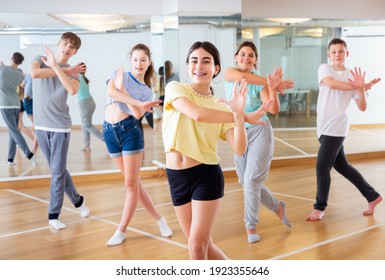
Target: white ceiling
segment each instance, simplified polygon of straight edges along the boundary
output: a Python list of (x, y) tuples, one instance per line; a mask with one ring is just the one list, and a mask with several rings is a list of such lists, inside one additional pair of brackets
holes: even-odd
[(0, 27), (5, 28), (28, 28), (41, 27), (45, 26), (54, 28), (63, 27), (63, 22), (59, 22), (59, 21), (54, 19), (46, 14), (31, 14), (27, 13), (23, 14), (15, 13), (0, 13)]
[(0, 13), (0, 29), (5, 29), (9, 31), (30, 30), (54, 30), (77, 29), (82, 29), (98, 31), (107, 31), (125, 27), (133, 27), (151, 23), (150, 22), (151, 18), (150, 16), (136, 16), (120, 15), (98, 14), (49, 14), (21, 13)]

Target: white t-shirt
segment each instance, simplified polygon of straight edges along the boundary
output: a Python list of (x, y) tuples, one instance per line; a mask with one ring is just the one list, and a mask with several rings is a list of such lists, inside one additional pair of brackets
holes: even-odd
[(318, 70), (318, 74), (319, 92), (317, 104), (317, 135), (318, 139), (322, 135), (341, 137), (347, 137), (349, 130), (349, 123), (346, 111), (352, 99), (358, 99), (358, 93), (356, 90), (344, 91), (330, 88), (321, 81), (326, 77), (330, 76), (336, 80), (348, 82), (348, 78), (353, 79), (349, 69), (338, 71), (334, 70), (332, 65), (326, 64), (321, 64)]

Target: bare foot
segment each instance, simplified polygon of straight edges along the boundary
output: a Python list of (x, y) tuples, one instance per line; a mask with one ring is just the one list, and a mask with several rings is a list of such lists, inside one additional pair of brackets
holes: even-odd
[(313, 211), (307, 216), (306, 221), (318, 221), (322, 220), (322, 219), (324, 216), (324, 212), (319, 210), (313, 209)]
[(368, 209), (362, 213), (364, 214), (362, 215), (369, 216), (367, 215), (372, 215), (374, 214), (374, 210), (377, 204), (381, 202), (382, 201), (382, 197), (380, 194), (379, 197), (373, 201), (369, 203), (368, 204)]

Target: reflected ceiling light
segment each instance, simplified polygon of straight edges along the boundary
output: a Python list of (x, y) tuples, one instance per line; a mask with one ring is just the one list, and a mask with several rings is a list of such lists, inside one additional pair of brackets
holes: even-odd
[(321, 28), (310, 28), (312, 29), (307, 29), (300, 32), (300, 34), (311, 37), (320, 38), (321, 38), (323, 33), (323, 29)]
[(126, 24), (125, 20), (120, 15), (106, 14), (57, 14), (58, 18), (69, 23), (74, 26), (93, 31), (101, 32), (118, 29), (124, 27)]
[(253, 38), (253, 33), (252, 29), (243, 29), (242, 32), (242, 37), (243, 39), (252, 40)]
[(260, 28), (259, 31), (259, 37), (262, 38), (269, 36), (270, 36), (282, 33), (288, 29), (286, 28)]
[(272, 21), (280, 23), (289, 24), (296, 23), (300, 23), (304, 22), (309, 21), (312, 19), (310, 18), (266, 18), (266, 20)]

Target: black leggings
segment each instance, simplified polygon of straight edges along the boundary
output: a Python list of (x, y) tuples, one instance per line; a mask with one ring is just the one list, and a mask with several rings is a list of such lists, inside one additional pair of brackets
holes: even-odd
[(348, 161), (345, 155), (343, 144), (345, 137), (337, 137), (322, 135), (319, 139), (320, 145), (321, 143), (318, 153), (316, 166), (317, 184), (317, 189), (316, 202), (313, 208), (322, 211), (326, 209), (331, 182), (330, 172), (332, 167), (352, 183), (366, 199), (369, 202), (373, 201), (379, 197), (379, 193), (372, 187), (369, 184), (363, 177)]

